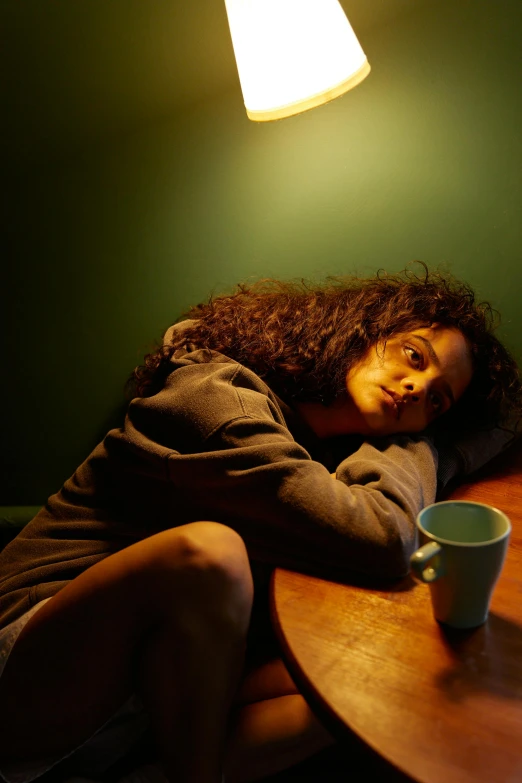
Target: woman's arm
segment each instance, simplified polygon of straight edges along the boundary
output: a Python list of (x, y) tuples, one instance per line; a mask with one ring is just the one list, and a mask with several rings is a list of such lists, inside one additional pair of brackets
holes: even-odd
[(456, 439), (452, 439), (446, 435), (439, 437), (435, 434), (433, 440), (439, 454), (438, 483), (441, 490), (453, 479), (459, 476), (466, 476), (474, 473), (514, 444), (522, 433), (522, 421), (517, 417), (510, 421), (506, 422), (505, 426), (479, 430), (462, 435)]
[[(311, 458), (307, 450), (294, 439), (276, 402), (266, 386), (259, 378), (235, 363), (204, 363), (184, 366), (171, 375), (163, 392), (130, 407), (125, 436), (142, 443), (145, 432), (151, 433), (151, 422), (162, 441), (159, 454), (166, 456), (168, 477), (175, 489), (176, 509), (189, 504), (197, 518), (208, 518), (227, 523), (241, 534), (252, 554), (266, 562), (293, 567), (353, 570), (384, 577), (399, 577), (408, 571), (409, 556), (415, 546), (415, 517), (420, 509), (435, 499), (437, 454), (427, 439), (403, 437), (367, 443), (339, 465), (335, 482), (326, 467)], [(133, 436), (133, 427), (143, 429)]]
[[(209, 467), (206, 454), (192, 456), (190, 468), (182, 469), (183, 477), (190, 481), (198, 462), (214, 509), (226, 515), (226, 521), (238, 530), (256, 556), (273, 563), (290, 567), (339, 568), (385, 577), (403, 576), (409, 570), (409, 557), (416, 545), (415, 518), (421, 509), (435, 500), (437, 454), (427, 439), (402, 436), (365, 443), (338, 466), (335, 482), (324, 466), (310, 458), (307, 452), (274, 424), (269, 429), (265, 422), (261, 439), (259, 421), (238, 419), (214, 436), (228, 447), (219, 449)], [(186, 460), (181, 456), (171, 456), (172, 477), (180, 478), (179, 469)]]

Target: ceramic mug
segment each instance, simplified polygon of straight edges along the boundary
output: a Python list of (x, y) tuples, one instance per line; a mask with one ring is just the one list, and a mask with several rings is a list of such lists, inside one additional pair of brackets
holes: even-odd
[(457, 628), (471, 628), (483, 624), (487, 619), (491, 596), (503, 566), (510, 538), (511, 524), (507, 516), (501, 511), (485, 504), (465, 501), (446, 501), (433, 504), (423, 509), (417, 517), (417, 525), (423, 545), (411, 556), (410, 561), (413, 574), (420, 580), (429, 584), (434, 615), (438, 621)]

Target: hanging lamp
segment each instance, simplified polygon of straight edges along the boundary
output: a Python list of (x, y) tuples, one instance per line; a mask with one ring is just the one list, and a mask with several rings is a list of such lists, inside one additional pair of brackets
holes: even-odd
[(225, 0), (226, 8), (247, 116), (253, 121), (267, 121), (280, 119), (300, 113), (332, 100), (359, 84), (370, 73), (370, 65), (338, 0)]

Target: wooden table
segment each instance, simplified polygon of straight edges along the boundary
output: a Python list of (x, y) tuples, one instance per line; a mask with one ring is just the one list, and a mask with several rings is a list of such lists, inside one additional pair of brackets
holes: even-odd
[(487, 472), (453, 490), (447, 497), (483, 502), (500, 508), (510, 517), (513, 528), (507, 559), (492, 600), (490, 615), (485, 625), (469, 632), (444, 628), (433, 619), (428, 586), (414, 581), (410, 576), (395, 584), (377, 586), (341, 584), (280, 569), (275, 570), (271, 585), (272, 617), (289, 670), (318, 715), (339, 739), (355, 735), (412, 780), (422, 783), (522, 783), (522, 444), (518, 445), (497, 460)]

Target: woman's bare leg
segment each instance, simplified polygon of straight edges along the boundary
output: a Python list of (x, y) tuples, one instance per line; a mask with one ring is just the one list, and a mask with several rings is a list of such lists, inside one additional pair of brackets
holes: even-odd
[(65, 753), (82, 742), (118, 709), (133, 690), (140, 690), (153, 718), (158, 744), (168, 777), (179, 783), (218, 783), (221, 778), (224, 733), (232, 698), (240, 675), (252, 600), (252, 581), (244, 544), (235, 532), (217, 523), (198, 522), (160, 533), (104, 559), (71, 582), (32, 617), (17, 640), (0, 681), (0, 757), (4, 760), (37, 758), (52, 753)]
[(243, 708), (237, 718), (237, 723), (229, 746), (225, 768), (227, 783), (248, 783), (278, 772), (299, 763), (332, 744), (333, 739), (316, 719), (301, 695), (289, 695), (255, 703)]
[(331, 736), (315, 717), (294, 684), (281, 659), (274, 659), (256, 668), (245, 678), (236, 697), (227, 748), (225, 770), (227, 783), (248, 783), (278, 772), (302, 761), (334, 743)]

